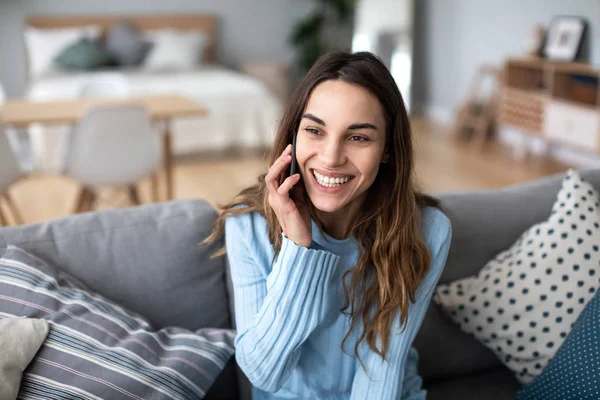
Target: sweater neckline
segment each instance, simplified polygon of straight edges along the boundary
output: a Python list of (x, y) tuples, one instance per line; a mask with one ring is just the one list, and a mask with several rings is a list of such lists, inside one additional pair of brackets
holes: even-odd
[(355, 243), (355, 238), (351, 237), (344, 239), (336, 239), (331, 236), (325, 232), (321, 232), (315, 220), (311, 218), (312, 230), (312, 236), (314, 241), (321, 245), (325, 247), (329, 246), (340, 247), (346, 247), (354, 243)]

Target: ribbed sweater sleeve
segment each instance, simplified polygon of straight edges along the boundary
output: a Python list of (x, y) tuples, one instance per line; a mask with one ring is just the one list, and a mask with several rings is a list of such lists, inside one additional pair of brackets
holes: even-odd
[(336, 273), (339, 256), (324, 250), (316, 250), (297, 245), (282, 234), (282, 248), (273, 265), (272, 270), (264, 249), (260, 248), (254, 231), (249, 228), (251, 216), (245, 215), (226, 218), (226, 247), (234, 292), (237, 334), (235, 341), (237, 363), (253, 385), (261, 390), (272, 392), (279, 390), (288, 378), (298, 361), (302, 344), (322, 321), (338, 277)]
[[(372, 351), (363, 351), (363, 361), (367, 369), (368, 376), (359, 363), (354, 377), (350, 400), (372, 399), (385, 400), (422, 400), (426, 399), (426, 393), (421, 387), (421, 380), (417, 373), (417, 355), (414, 349), (409, 353), (413, 341), (420, 327), (434, 291), (446, 261), (451, 239), (451, 228), (449, 222), (436, 232), (432, 239), (430, 268), (416, 292), (415, 302), (409, 304), (407, 325), (403, 331), (399, 326), (399, 310), (394, 322), (390, 336), (387, 354), (385, 363), (378, 354)], [(381, 343), (377, 342), (379, 349)]]

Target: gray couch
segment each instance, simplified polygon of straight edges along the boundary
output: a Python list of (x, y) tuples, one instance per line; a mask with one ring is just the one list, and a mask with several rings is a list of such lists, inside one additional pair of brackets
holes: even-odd
[[(233, 300), (225, 259), (208, 260), (208, 253), (214, 249), (198, 245), (208, 233), (217, 214), (215, 209), (202, 200), (182, 200), (133, 208), (83, 214), (41, 224), (0, 229), (0, 255), (7, 244), (13, 244), (26, 249), (74, 275), (94, 290), (145, 316), (158, 328), (171, 325), (192, 329), (209, 326), (224, 328), (233, 326)], [(442, 205), (453, 224), (453, 238), (447, 264), (440, 282), (446, 282), (474, 274), (495, 254), (511, 245), (520, 234), (531, 225), (546, 219), (558, 192), (563, 174), (498, 190), (459, 192), (440, 195)], [(429, 399), (461, 400), (476, 399), (513, 399), (520, 386), (509, 370), (503, 367), (493, 354), (472, 337), (463, 333), (432, 302), (415, 343), (420, 355), (420, 372), (425, 381)], [(250, 399), (250, 386), (232, 359), (205, 398), (211, 399)], [(582, 172), (583, 177), (600, 190), (600, 170)]]

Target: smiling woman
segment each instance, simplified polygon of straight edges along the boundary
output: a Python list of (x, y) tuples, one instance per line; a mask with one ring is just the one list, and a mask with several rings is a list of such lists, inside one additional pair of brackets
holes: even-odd
[[(234, 291), (237, 334), (235, 343), (237, 362), (253, 385), (253, 399), (305, 398), (318, 399), (425, 399), (417, 369), (417, 353), (411, 347), (445, 263), (451, 236), (450, 224), (433, 199), (418, 192), (413, 179), (413, 160), (412, 133), (402, 97), (389, 71), (379, 58), (369, 52), (326, 54), (317, 61), (293, 95), (283, 114), (269, 159), (270, 168), (254, 186), (245, 189), (224, 207), (206, 244), (219, 239), (224, 235)], [(288, 177), (294, 136), (298, 172)], [(225, 254), (224, 247), (213, 256)]]

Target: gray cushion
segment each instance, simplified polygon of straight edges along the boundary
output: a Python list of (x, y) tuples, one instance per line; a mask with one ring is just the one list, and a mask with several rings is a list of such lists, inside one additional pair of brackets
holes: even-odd
[(214, 248), (198, 245), (210, 232), (217, 212), (211, 205), (201, 200), (185, 200), (126, 209), (110, 210), (71, 216), (41, 224), (18, 227), (0, 228), (0, 255), (7, 243), (26, 249), (81, 280), (94, 291), (147, 318), (154, 327), (176, 326), (192, 330), (205, 327), (226, 328), (231, 327), (225, 279), (225, 257), (207, 260)]
[(141, 64), (148, 53), (152, 46), (151, 42), (144, 40), (142, 36), (135, 27), (130, 22), (124, 21), (120, 21), (111, 26), (105, 38), (105, 45), (107, 50), (112, 53), (120, 65), (129, 66), (137, 66)]
[[(445, 268), (439, 283), (449, 282), (475, 274), (492, 258), (499, 252), (511, 246), (521, 233), (534, 224), (546, 220), (550, 214), (552, 206), (560, 189), (564, 172), (553, 176), (501, 189), (447, 193), (438, 195), (441, 200), (444, 210), (451, 221), (453, 230), (451, 246)], [(415, 342), (420, 358), (420, 372), (424, 379), (454, 376), (485, 369), (495, 365), (500, 366), (500, 361), (487, 349), (473, 337), (465, 334), (443, 314), (439, 306), (432, 302)], [(581, 171), (581, 176), (588, 181), (598, 190), (600, 189), (600, 169)]]
[(427, 391), (427, 400), (513, 400), (521, 386), (512, 373), (507, 369), (502, 367), (492, 369), (452, 379), (443, 380), (427, 381), (424, 383), (424, 387)]
[(466, 334), (443, 312), (441, 308), (432, 301), (414, 343), (419, 353), (419, 372), (424, 379), (443, 378), (473, 373), (475, 371), (487, 369), (501, 365), (494, 353), (471, 335)]
[(5, 318), (0, 320), (0, 361), (0, 399), (16, 399), (19, 389), (23, 372), (33, 358), (46, 337), (48, 333), (48, 322), (44, 320), (24, 318)]

